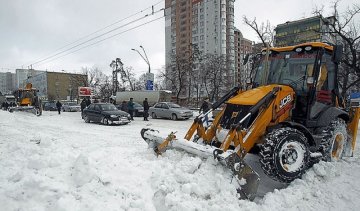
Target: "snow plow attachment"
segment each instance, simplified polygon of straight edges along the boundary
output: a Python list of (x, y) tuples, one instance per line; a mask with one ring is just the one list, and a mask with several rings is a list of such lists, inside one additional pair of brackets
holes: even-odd
[(11, 113), (15, 111), (16, 112), (20, 111), (21, 112), (27, 112), (37, 115), (35, 116), (39, 116), (43, 113), (42, 112), (40, 108), (37, 108), (33, 106), (19, 106), (17, 107), (13, 107), (9, 108), (9, 112), (11, 112)]
[(220, 149), (216, 147), (208, 145), (204, 145), (183, 139), (177, 139), (175, 135), (176, 132), (172, 132), (166, 136), (162, 137), (159, 132), (159, 131), (148, 128), (143, 128), (141, 131), (141, 136), (154, 151), (157, 155), (161, 155), (163, 153), (168, 149), (176, 149), (185, 151), (203, 158), (207, 158), (212, 157), (230, 169), (238, 185), (237, 191), (240, 195), (240, 199), (245, 199), (252, 200), (255, 198), (260, 180), (259, 176), (249, 165), (245, 163), (243, 159), (238, 156), (234, 151), (230, 150), (224, 152)]

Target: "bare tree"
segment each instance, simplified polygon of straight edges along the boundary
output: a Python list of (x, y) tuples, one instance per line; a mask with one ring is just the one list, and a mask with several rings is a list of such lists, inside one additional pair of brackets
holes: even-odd
[(99, 86), (99, 89), (98, 96), (104, 100), (105, 102), (109, 102), (112, 95), (112, 82), (111, 77), (105, 75), (101, 82)]
[(360, 86), (360, 26), (358, 20), (355, 19), (360, 17), (360, 7), (358, 4), (354, 4), (348, 7), (344, 12), (340, 12), (338, 8), (339, 1), (335, 1), (332, 6), (332, 14), (334, 17), (334, 21), (329, 21), (324, 18), (323, 13), (323, 7), (319, 9), (317, 7), (314, 11), (314, 14), (317, 15), (327, 22), (329, 26), (329, 31), (322, 32), (324, 33), (332, 34), (340, 38), (340, 43), (343, 44), (344, 50), (342, 59), (342, 63), (339, 69), (339, 84), (342, 89), (341, 95), (345, 97), (349, 90), (358, 88), (359, 90)]
[(188, 82), (189, 73), (192, 68), (192, 66), (189, 61), (188, 58), (174, 54), (171, 54), (171, 64), (168, 66), (164, 72), (161, 72), (161, 77), (165, 79), (167, 84), (171, 90), (175, 92), (176, 98), (177, 103), (179, 103), (180, 95), (185, 95), (185, 93)]
[(218, 100), (221, 95), (226, 88), (226, 82), (225, 78), (226, 68), (226, 59), (224, 56), (220, 56), (211, 54), (204, 55), (204, 59), (201, 65), (202, 73), (201, 78), (207, 94), (211, 101)]
[[(121, 72), (120, 73), (121, 79), (124, 85), (125, 90), (127, 87), (130, 91), (134, 91), (135, 89), (135, 85), (136, 81), (134, 72), (133, 67), (129, 66), (131, 67), (125, 67), (123, 71)], [(128, 85), (125, 84), (128, 83)]]
[(245, 24), (252, 28), (256, 33), (258, 37), (261, 41), (262, 42), (264, 47), (267, 47), (267, 45), (272, 46), (273, 46), (274, 42), (274, 27), (272, 26), (271, 25), (269, 21), (268, 21), (265, 23), (263, 22), (259, 25), (256, 20), (256, 18), (255, 18), (251, 20), (249, 19), (245, 16), (243, 16), (243, 20)]
[(145, 88), (146, 81), (145, 78), (145, 74), (143, 74), (139, 76), (139, 79), (135, 79), (133, 84), (134, 88), (134, 90), (145, 90), (146, 86)]

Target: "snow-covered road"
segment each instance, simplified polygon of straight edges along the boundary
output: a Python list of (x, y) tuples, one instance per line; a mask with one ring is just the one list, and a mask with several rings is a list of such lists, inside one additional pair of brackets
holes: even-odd
[(11, 113), (0, 110), (0, 210), (360, 210), (360, 146), (353, 157), (334, 163), (321, 162), (308, 171), (301, 179), (296, 180), (287, 187), (264, 179), (258, 198), (253, 202), (237, 199), (235, 184), (231, 182), (231, 176), (227, 170), (212, 159), (203, 160), (183, 152), (169, 150), (162, 156), (156, 157), (139, 135), (142, 127), (150, 127), (170, 131), (178, 130), (178, 137), (182, 137), (193, 121), (178, 121), (151, 119), (147, 123), (138, 118), (126, 126), (107, 126), (83, 123), (79, 113), (63, 113), (59, 115), (55, 112), (46, 112), (40, 117), (25, 113)]

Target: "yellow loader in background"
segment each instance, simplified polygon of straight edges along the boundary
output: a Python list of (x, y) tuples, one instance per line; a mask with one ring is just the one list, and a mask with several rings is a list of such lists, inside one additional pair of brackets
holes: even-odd
[[(246, 91), (242, 91), (238, 88), (233, 89), (212, 106), (211, 110), (196, 117), (192, 125), (183, 139), (177, 139), (174, 133), (162, 138), (158, 131), (148, 128), (142, 129), (141, 134), (144, 139), (159, 155), (169, 148), (181, 149), (206, 158), (212, 156), (232, 171), (239, 185), (238, 191), (242, 197), (251, 200), (255, 198), (260, 178), (243, 159), (250, 151), (259, 155), (261, 166), (265, 174), (278, 181), (288, 183), (299, 177), (315, 163), (321, 160), (330, 161), (338, 160), (343, 156), (352, 156), (355, 148), (356, 137), (360, 113), (359, 105), (346, 109), (344, 101), (340, 96), (337, 80), (338, 64), (340, 60), (342, 51), (341, 47), (318, 42), (312, 42), (293, 46), (264, 49), (252, 83), (252, 88)], [(215, 118), (211, 125), (207, 128), (203, 128), (203, 117), (219, 107), (225, 102), (225, 107)]]
[(34, 89), (31, 83), (27, 83), (24, 89), (19, 89), (14, 92), (15, 100), (16, 98), (16, 107), (13, 107), (9, 108), (9, 112), (20, 111), (30, 112), (39, 117), (42, 113), (42, 109), (41, 102), (38, 96), (37, 95), (38, 90), (35, 88)]

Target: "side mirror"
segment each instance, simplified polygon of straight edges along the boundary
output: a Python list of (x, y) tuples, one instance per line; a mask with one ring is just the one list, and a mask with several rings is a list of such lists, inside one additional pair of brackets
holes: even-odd
[(332, 56), (332, 60), (336, 63), (339, 63), (341, 60), (343, 52), (343, 46), (341, 45), (335, 45), (334, 48)]

